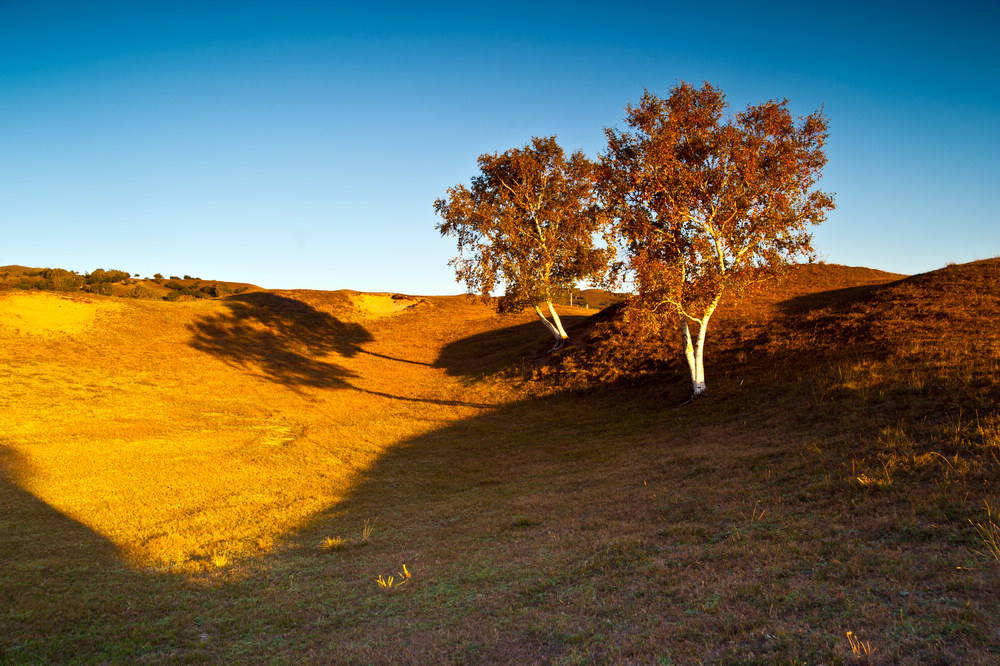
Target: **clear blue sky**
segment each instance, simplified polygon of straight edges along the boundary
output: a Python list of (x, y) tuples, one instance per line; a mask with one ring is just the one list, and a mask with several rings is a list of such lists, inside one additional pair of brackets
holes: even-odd
[(995, 2), (734, 3), (608, 2), (399, 3), (277, 2), (135, 2), (0, 0), (0, 263), (91, 270), (97, 267), (251, 282), (270, 288), (350, 289), (428, 294), (460, 293), (447, 260), (455, 254), (454, 241), (438, 236), (432, 202), (453, 185), (470, 181), (480, 154), (524, 145), (533, 136), (557, 135), (563, 147), (596, 157), (604, 147), (604, 126), (621, 126), (625, 103), (639, 99), (644, 87), (664, 96), (678, 80), (714, 83), (736, 109), (771, 98), (787, 98), (798, 116), (824, 105), (831, 131), (824, 189), (836, 192), (838, 208), (816, 232), (816, 244), (826, 261), (912, 274), (1000, 253), (1000, 6)]

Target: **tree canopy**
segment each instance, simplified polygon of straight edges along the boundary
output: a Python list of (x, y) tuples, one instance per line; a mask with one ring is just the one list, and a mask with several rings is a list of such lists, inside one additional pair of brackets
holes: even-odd
[[(682, 82), (663, 100), (647, 90), (637, 106), (628, 105), (626, 121), (630, 131), (606, 130), (609, 146), (599, 168), (602, 198), (625, 254), (626, 265), (637, 289), (636, 306), (679, 318), (695, 396), (706, 391), (702, 353), (708, 323), (724, 293), (741, 291), (771, 276), (798, 257), (812, 257), (810, 226), (824, 221), (826, 212), (834, 207), (833, 196), (814, 188), (827, 161), (823, 150), (828, 125), (821, 110), (795, 122), (784, 100), (751, 105), (733, 117), (724, 117), (727, 107), (723, 93), (706, 82), (700, 89)], [(698, 342), (692, 340), (688, 322), (698, 324)]]
[[(597, 200), (594, 178), (596, 166), (578, 151), (567, 157), (555, 137), (535, 138), (526, 146), (496, 154), (483, 154), (478, 161), (480, 173), (472, 179), (470, 188), (460, 184), (447, 190), (447, 197), (435, 200), (434, 209), (444, 220), (436, 226), (443, 236), (456, 236), (460, 255), (452, 260), (458, 281), (464, 282), (469, 292), (491, 303), (500, 313), (517, 312), (532, 306), (558, 341), (567, 338), (552, 303), (572, 291), (580, 280), (597, 279), (606, 272), (613, 251), (598, 245), (596, 237), (605, 227), (605, 218)], [(538, 306), (545, 302), (554, 321), (549, 323)], [(491, 295), (502, 288), (504, 294), (494, 299)]]

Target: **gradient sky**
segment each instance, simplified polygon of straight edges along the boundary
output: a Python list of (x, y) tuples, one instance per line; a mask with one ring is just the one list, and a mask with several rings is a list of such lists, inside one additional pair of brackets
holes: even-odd
[(771, 98), (787, 98), (797, 116), (825, 107), (831, 131), (823, 189), (836, 193), (837, 209), (816, 232), (816, 246), (826, 261), (910, 274), (1000, 254), (1000, 6), (995, 2), (734, 3), (610, 2), (399, 3), (277, 2), (67, 2), (0, 0), (0, 263), (88, 270), (103, 268), (249, 282), (272, 288), (349, 289), (427, 294), (461, 293), (447, 262), (456, 252), (453, 240), (439, 237), (432, 203), (451, 186), (471, 180), (479, 154), (523, 146), (533, 136), (556, 135), (566, 151), (581, 149), (593, 159), (605, 148), (604, 126), (621, 126), (626, 102), (639, 100), (644, 87), (664, 97), (678, 81), (709, 82), (723, 90), (734, 110)]

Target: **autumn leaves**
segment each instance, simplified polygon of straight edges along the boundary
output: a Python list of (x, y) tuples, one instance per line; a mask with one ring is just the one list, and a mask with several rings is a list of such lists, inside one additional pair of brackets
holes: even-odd
[(526, 147), (479, 157), (480, 172), (468, 187), (459, 184), (433, 205), (443, 221), (436, 226), (442, 235), (457, 237), (459, 254), (451, 263), (470, 293), (492, 302), (501, 313), (533, 306), (545, 321), (538, 304), (548, 304), (555, 323), (546, 323), (558, 340), (565, 337), (551, 303), (582, 280), (615, 289), (626, 279), (633, 289), (628, 305), (656, 315), (643, 320), (680, 325), (691, 375), (693, 396), (706, 393), (703, 352), (708, 323), (724, 294), (738, 294), (778, 273), (785, 265), (812, 255), (810, 227), (825, 220), (826, 212), (834, 207), (832, 196), (815, 188), (825, 164), (826, 117), (819, 111), (796, 121), (789, 112), (787, 100), (750, 105), (741, 113), (729, 116), (723, 93), (706, 82), (700, 89), (680, 82), (665, 99), (646, 91), (638, 104), (626, 106), (626, 131), (607, 127), (608, 148), (593, 163), (578, 151), (567, 158), (554, 138), (534, 138)]

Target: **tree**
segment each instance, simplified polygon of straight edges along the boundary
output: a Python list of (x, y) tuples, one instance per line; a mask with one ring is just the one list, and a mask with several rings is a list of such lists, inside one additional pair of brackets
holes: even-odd
[(98, 268), (85, 276), (85, 281), (87, 285), (104, 284), (109, 284), (123, 281), (129, 278), (130, 274), (125, 271), (110, 269), (112, 270), (106, 270)]
[[(556, 340), (556, 349), (562, 346), (567, 336), (552, 301), (567, 298), (579, 280), (597, 280), (606, 270), (613, 250), (598, 246), (595, 236), (605, 229), (605, 218), (597, 203), (594, 179), (594, 164), (578, 151), (567, 158), (554, 137), (535, 138), (527, 146), (497, 154), (483, 154), (479, 159), (480, 174), (474, 177), (469, 188), (462, 184), (449, 189), (447, 198), (435, 200), (434, 209), (444, 220), (436, 226), (443, 236), (456, 236), (460, 254), (449, 263), (455, 267), (457, 280), (465, 283), (468, 292), (493, 305), (501, 313), (518, 312), (531, 306)], [(490, 294), (502, 287), (505, 294), (493, 300)], [(544, 303), (552, 318), (550, 323), (539, 306)]]
[[(827, 134), (827, 121), (821, 109), (796, 122), (787, 108), (788, 100), (749, 105), (744, 112), (724, 119), (727, 107), (723, 93), (706, 82), (700, 90), (686, 83), (677, 84), (665, 100), (646, 91), (638, 106), (626, 106), (628, 133), (606, 128), (609, 149), (601, 158), (601, 194), (624, 250), (627, 269), (636, 282), (636, 304), (659, 316), (672, 315), (679, 318), (685, 353), (691, 374), (693, 398), (706, 393), (703, 353), (709, 321), (725, 293), (740, 294), (751, 286), (769, 278), (800, 257), (813, 257), (809, 225), (820, 224), (834, 207), (833, 196), (814, 188), (827, 161), (823, 149)], [(693, 340), (689, 323), (697, 325), (697, 340)]]

